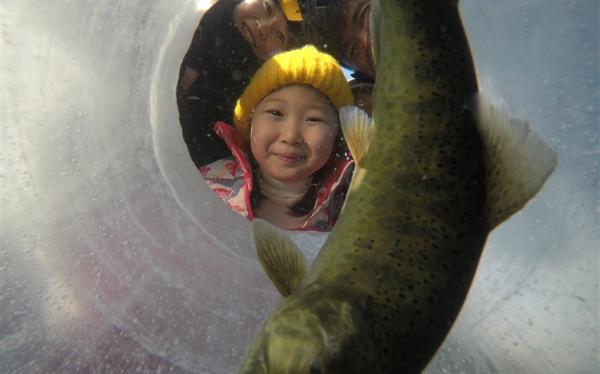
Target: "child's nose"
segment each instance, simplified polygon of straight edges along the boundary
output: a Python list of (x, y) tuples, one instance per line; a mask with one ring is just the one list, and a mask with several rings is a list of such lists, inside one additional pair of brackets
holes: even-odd
[(298, 144), (302, 144), (302, 137), (300, 125), (299, 121), (293, 119), (289, 119), (281, 128), (280, 138), (282, 142), (292, 145)]

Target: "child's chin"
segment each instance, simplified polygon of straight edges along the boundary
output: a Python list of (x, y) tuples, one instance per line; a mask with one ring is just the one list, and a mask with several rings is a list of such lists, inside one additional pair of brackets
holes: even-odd
[(274, 178), (280, 181), (280, 182), (291, 183), (300, 182), (305, 181), (308, 177), (297, 175), (289, 175), (281, 174), (276, 176), (271, 176)]

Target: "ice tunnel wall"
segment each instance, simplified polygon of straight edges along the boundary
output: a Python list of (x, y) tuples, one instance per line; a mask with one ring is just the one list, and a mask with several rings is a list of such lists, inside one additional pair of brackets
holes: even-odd
[[(254, 258), (248, 224), (217, 201), (202, 181), (189, 158), (178, 126), (175, 90), (178, 68), (201, 14), (193, 1), (0, 1), (0, 180), (2, 184), (0, 255), (0, 373), (159, 371), (218, 373), (234, 373), (252, 337), (279, 300)], [(539, 195), (524, 210), (491, 234), (468, 300), (448, 338), (426, 371), (430, 373), (597, 373), (599, 344), (598, 239), (599, 4), (595, 0), (461, 1), (460, 7), (472, 47), (481, 88), (510, 113), (529, 120), (559, 154), (559, 167)], [(324, 236), (307, 234), (294, 237), (313, 257)]]

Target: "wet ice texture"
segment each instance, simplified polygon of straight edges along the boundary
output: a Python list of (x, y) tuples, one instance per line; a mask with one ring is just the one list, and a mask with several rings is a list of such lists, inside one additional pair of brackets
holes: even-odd
[[(174, 93), (178, 67), (199, 17), (193, 1), (144, 1), (64, 2), (4, 2), (0, 8), (0, 97), (2, 213), (0, 244), (0, 372), (107, 372), (156, 371), (234, 373), (250, 341), (279, 299), (255, 260), (248, 224), (214, 198), (188, 158), (178, 125)], [(598, 366), (598, 92), (598, 3), (591, 1), (462, 1), (461, 8), (473, 49), (482, 88), (518, 116), (528, 119), (558, 151), (561, 164), (540, 195), (522, 212), (492, 234), (467, 304), (445, 345), (428, 368), (428, 372), (594, 372)], [(317, 235), (295, 237), (313, 255), (324, 238)]]

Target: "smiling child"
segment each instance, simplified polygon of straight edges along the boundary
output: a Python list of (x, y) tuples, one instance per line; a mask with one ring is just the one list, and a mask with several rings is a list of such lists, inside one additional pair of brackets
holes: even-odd
[(236, 103), (234, 114), (235, 129), (221, 122), (216, 124), (215, 131), (227, 144), (232, 156), (217, 161), (199, 169), (215, 193), (237, 212), (251, 220), (257, 216), (285, 229), (329, 231), (337, 219), (344, 197), (343, 187), (349, 178), (352, 161), (344, 157), (338, 113), (340, 107), (353, 104), (353, 97), (347, 81), (337, 61), (331, 56), (321, 52), (311, 45), (300, 49), (278, 54), (267, 61), (257, 72)]

